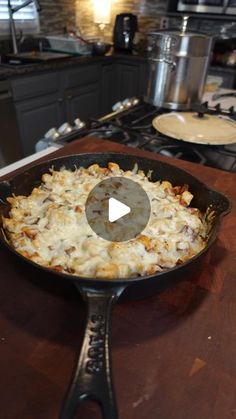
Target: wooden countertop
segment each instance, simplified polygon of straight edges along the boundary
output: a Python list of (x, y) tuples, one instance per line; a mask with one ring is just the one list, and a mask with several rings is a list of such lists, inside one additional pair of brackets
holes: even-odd
[[(51, 157), (89, 151), (125, 151), (131, 154), (144, 155), (169, 162), (189, 171), (211, 187), (225, 193), (233, 203), (232, 212), (224, 218), (217, 241), (207, 254), (202, 268), (196, 271), (190, 281), (184, 280), (172, 289), (143, 301), (120, 303), (115, 307), (112, 319), (112, 355), (114, 380), (120, 419), (236, 419), (236, 237), (235, 233), (236, 217), (236, 175), (186, 162), (161, 157), (155, 154), (125, 147), (111, 142), (86, 137), (54, 153)], [(40, 276), (28, 267), (21, 266), (2, 246), (0, 252), (1, 267), (0, 276), (0, 418), (5, 419), (58, 419), (60, 408), (72, 374), (82, 340), (86, 309), (84, 304), (72, 285), (50, 278), (40, 282)], [(101, 415), (92, 403), (82, 405), (79, 411), (79, 419), (101, 419)]]

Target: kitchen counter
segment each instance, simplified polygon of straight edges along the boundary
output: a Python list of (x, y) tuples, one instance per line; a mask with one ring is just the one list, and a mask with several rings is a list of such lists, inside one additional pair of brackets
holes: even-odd
[(122, 61), (131, 61), (133, 60), (144, 61), (147, 59), (144, 57), (139, 55), (119, 54), (110, 54), (112, 55), (98, 56), (68, 56), (68, 58), (50, 60), (43, 62), (16, 66), (0, 65), (0, 80), (2, 79), (19, 77), (37, 73), (53, 71), (62, 70), (66, 68), (70, 68), (74, 66), (93, 63), (104, 62), (102, 63), (116, 62), (122, 59)]
[[(121, 151), (167, 161), (189, 171), (211, 187), (226, 194), (233, 202), (232, 212), (224, 218), (217, 241), (206, 255), (203, 263), (190, 278), (186, 278), (174, 288), (142, 301), (121, 303), (115, 307), (112, 319), (112, 352), (114, 380), (120, 419), (198, 419), (231, 419), (236, 417), (236, 331), (235, 327), (236, 309), (236, 238), (235, 234), (236, 202), (236, 175), (183, 161), (170, 159), (151, 153), (133, 149), (100, 139), (83, 138), (53, 153), (52, 157), (82, 152), (107, 151)], [(0, 359), (1, 381), (0, 403), (2, 419), (58, 419), (61, 405), (71, 377), (75, 361), (81, 344), (85, 319), (85, 307), (71, 284), (56, 280), (48, 275), (44, 277), (27, 266), (22, 266), (1, 246), (0, 295), (0, 336), (1, 354)], [(90, 403), (81, 406), (79, 419), (101, 419), (94, 406)]]
[(95, 57), (87, 56), (75, 57), (74, 56), (70, 57), (61, 59), (51, 60), (47, 62), (38, 63), (34, 63), (20, 66), (14, 66), (16, 67), (5, 65), (0, 65), (0, 79), (9, 78), (32, 74), (40, 72), (45, 72), (58, 70), (74, 66), (80, 64), (87, 64), (91, 62), (97, 62), (102, 60), (106, 57)]

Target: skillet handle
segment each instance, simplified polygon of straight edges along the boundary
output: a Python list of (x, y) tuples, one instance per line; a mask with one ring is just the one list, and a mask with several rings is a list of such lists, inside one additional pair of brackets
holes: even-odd
[(99, 403), (102, 410), (104, 419), (118, 419), (118, 416), (113, 388), (110, 358), (110, 348), (109, 344), (110, 338), (110, 320), (112, 308), (114, 304), (126, 287), (118, 287), (103, 289), (103, 291), (93, 290), (80, 285), (75, 282), (75, 284), (84, 299), (88, 304), (87, 322), (85, 330), (83, 343), (79, 358), (71, 384), (67, 394), (65, 398), (63, 407), (61, 412), (60, 419), (73, 419), (79, 404), (86, 400), (93, 400)]

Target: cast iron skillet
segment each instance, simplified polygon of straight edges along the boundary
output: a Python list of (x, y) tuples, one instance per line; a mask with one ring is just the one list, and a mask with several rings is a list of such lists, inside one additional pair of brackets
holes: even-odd
[[(5, 202), (6, 198), (13, 193), (17, 195), (27, 195), (40, 184), (42, 174), (48, 171), (52, 166), (56, 169), (63, 167), (73, 170), (77, 166), (87, 167), (95, 162), (104, 168), (111, 161), (119, 164), (122, 169), (127, 170), (132, 169), (136, 163), (146, 173), (153, 169), (152, 180), (168, 180), (174, 185), (183, 185), (187, 183), (194, 195), (194, 199), (191, 205), (205, 211), (209, 206), (214, 210), (216, 215), (210, 232), (208, 244), (202, 252), (187, 262), (170, 270), (152, 275), (125, 280), (117, 279), (111, 281), (99, 279), (87, 279), (76, 276), (50, 271), (52, 275), (56, 275), (60, 279), (71, 280), (82, 295), (88, 306), (87, 321), (82, 348), (72, 381), (64, 402), (60, 417), (62, 419), (72, 419), (76, 412), (78, 405), (87, 398), (98, 402), (102, 410), (104, 419), (117, 419), (118, 416), (113, 388), (110, 360), (110, 347), (109, 343), (110, 337), (110, 317), (112, 306), (120, 296), (129, 299), (143, 298), (167, 288), (194, 271), (195, 265), (210, 247), (216, 238), (218, 229), (222, 216), (230, 212), (230, 201), (223, 195), (210, 189), (190, 174), (174, 166), (155, 160), (118, 153), (94, 153), (92, 154), (82, 154), (64, 157), (48, 161), (33, 167), (7, 181), (0, 183), (0, 215), (8, 212), (8, 207)], [(18, 254), (7, 241), (1, 227), (0, 239), (3, 244), (26, 263), (32, 264), (37, 269), (42, 271), (42, 282), (44, 270), (50, 270), (40, 266)]]

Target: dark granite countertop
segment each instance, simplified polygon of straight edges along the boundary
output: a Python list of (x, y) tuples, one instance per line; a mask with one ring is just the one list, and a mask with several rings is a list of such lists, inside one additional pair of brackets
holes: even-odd
[(20, 65), (15, 67), (7, 65), (0, 65), (0, 79), (6, 79), (15, 78), (20, 76), (24, 76), (36, 73), (61, 70), (70, 67), (81, 65), (97, 63), (107, 63), (122, 60), (122, 62), (127, 61), (144, 61), (147, 59), (143, 56), (139, 55), (117, 54), (110, 54), (112, 55), (100, 56), (72, 56), (67, 58), (51, 60), (46, 62), (35, 63), (24, 65)]
[[(0, 63), (0, 80), (6, 79), (10, 79), (40, 73), (42, 72), (57, 71), (73, 67), (74, 66), (91, 64), (98, 63), (124, 62), (130, 62), (139, 61), (143, 62), (147, 60), (146, 55), (136, 54), (124, 54), (112, 53), (105, 56), (68, 56), (68, 58), (50, 60), (42, 62), (16, 66), (2, 65)], [(235, 71), (235, 68), (226, 67), (214, 65), (211, 65), (210, 68), (215, 71), (227, 71), (230, 73)]]

